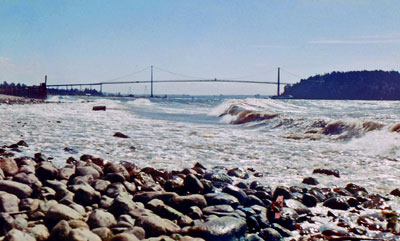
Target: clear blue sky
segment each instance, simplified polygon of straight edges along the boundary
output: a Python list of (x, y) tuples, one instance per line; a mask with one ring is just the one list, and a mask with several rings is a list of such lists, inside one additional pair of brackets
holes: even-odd
[[(138, 71), (151, 65), (174, 72), (196, 77), (209, 78), (238, 78), (253, 80), (276, 81), (276, 67), (282, 67), (282, 82), (296, 82), (301, 78), (333, 71), (361, 70), (366, 69), (400, 70), (400, 0), (263, 0), (225, 0), (181, 0), (111, 1), (49, 0), (37, 1), (1, 0), (0, 5), (0, 81), (19, 82), (30, 84), (39, 84), (47, 73), (50, 83), (85, 83), (109, 80)], [(154, 87), (157, 94), (274, 94), (277, 86), (224, 84), (187, 84), (173, 85), (159, 84)], [(105, 91), (142, 94), (149, 92), (149, 86), (141, 85), (105, 87)], [(120, 80), (148, 80), (150, 76), (149, 70), (139, 74), (126, 77)], [(155, 79), (183, 79), (157, 69), (154, 74)]]

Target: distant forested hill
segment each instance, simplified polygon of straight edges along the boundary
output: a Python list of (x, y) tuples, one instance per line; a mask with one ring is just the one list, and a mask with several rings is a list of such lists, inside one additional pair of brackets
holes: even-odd
[(298, 83), (286, 86), (283, 95), (287, 96), (291, 95), (293, 98), (300, 99), (333, 99), (356, 100), (400, 100), (400, 73), (396, 71), (385, 71), (377, 70), (375, 71), (362, 71), (340, 72), (333, 72), (328, 74), (312, 76), (307, 79), (303, 79)]

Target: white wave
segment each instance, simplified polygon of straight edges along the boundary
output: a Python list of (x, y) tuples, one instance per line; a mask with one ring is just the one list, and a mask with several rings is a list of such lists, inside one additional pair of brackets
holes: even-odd
[(140, 98), (138, 99), (136, 99), (132, 101), (128, 101), (127, 104), (139, 106), (149, 106), (154, 104), (148, 99)]

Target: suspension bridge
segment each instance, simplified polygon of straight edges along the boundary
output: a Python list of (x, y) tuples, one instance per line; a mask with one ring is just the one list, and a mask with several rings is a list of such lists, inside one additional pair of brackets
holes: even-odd
[[(154, 97), (154, 84), (177, 83), (229, 83), (252, 84), (273, 85), (277, 85), (277, 96), (280, 96), (280, 85), (287, 85), (292, 83), (280, 82), (280, 72), (281, 68), (277, 68), (277, 81), (260, 81), (237, 79), (221, 79), (213, 78), (215, 79), (199, 78), (194, 78), (190, 76), (178, 74), (185, 77), (188, 79), (178, 79), (154, 80), (153, 76), (153, 72), (155, 68), (173, 74), (177, 74), (170, 71), (159, 68), (151, 66), (142, 70), (135, 72), (131, 74), (109, 80), (108, 81), (87, 83), (51, 84), (47, 84), (47, 75), (45, 78), (47, 88), (56, 88), (63, 87), (67, 88), (79, 87), (88, 86), (91, 88), (94, 86), (98, 86), (101, 94), (103, 90), (103, 85), (112, 85), (135, 84), (150, 84), (151, 89), (150, 96), (151, 98)], [(150, 78), (147, 80), (139, 80), (123, 81), (119, 81), (119, 80), (146, 70), (150, 68)]]

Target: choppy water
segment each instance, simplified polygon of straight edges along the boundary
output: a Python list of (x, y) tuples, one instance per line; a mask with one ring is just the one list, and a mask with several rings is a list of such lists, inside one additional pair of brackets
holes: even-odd
[[(218, 166), (252, 168), (264, 173), (263, 182), (272, 186), (280, 184), (296, 184), (301, 182), (304, 177), (311, 176), (314, 168), (330, 168), (340, 170), (341, 178), (320, 175), (316, 176), (322, 185), (334, 185), (343, 186), (349, 182), (364, 186), (370, 191), (386, 194), (400, 185), (400, 135), (397, 131), (400, 120), (400, 103), (383, 101), (334, 101), (278, 100), (249, 98), (245, 99), (224, 99), (219, 97), (152, 99), (107, 99), (103, 98), (91, 99), (52, 97), (53, 101), (63, 101), (58, 103), (31, 105), (0, 105), (0, 145), (9, 145), (23, 139), (29, 144), (29, 148), (23, 148), (21, 155), (32, 155), (37, 151), (52, 157), (61, 166), (70, 155), (78, 159), (82, 154), (91, 154), (112, 161), (132, 161), (143, 167), (151, 165), (158, 168), (179, 169), (192, 166), (194, 162), (199, 162), (208, 167)], [(95, 112), (91, 110), (94, 105), (107, 105), (107, 111)], [(131, 138), (125, 139), (113, 137), (114, 132), (122, 132)]]

